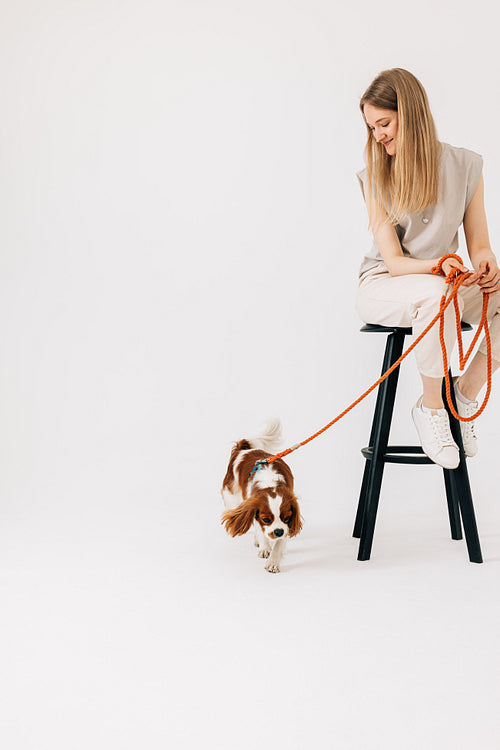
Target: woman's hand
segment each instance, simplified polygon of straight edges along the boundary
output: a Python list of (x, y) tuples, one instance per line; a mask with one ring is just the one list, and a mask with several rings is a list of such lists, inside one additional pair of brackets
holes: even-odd
[(469, 269), (461, 263), (455, 258), (451, 257), (444, 260), (441, 266), (441, 270), (447, 277), (451, 270), (454, 269), (459, 271), (465, 273), (469, 272)]
[(465, 283), (469, 286), (476, 282), (482, 291), (490, 295), (497, 294), (500, 290), (500, 269), (495, 260), (482, 260), (473, 275)]
[[(477, 284), (483, 292), (492, 295), (500, 292), (500, 268), (494, 259), (485, 259), (480, 261), (478, 267), (463, 284), (468, 287)], [(468, 274), (469, 270), (455, 258), (448, 258), (443, 262), (441, 267), (446, 276), (449, 274), (452, 268)]]

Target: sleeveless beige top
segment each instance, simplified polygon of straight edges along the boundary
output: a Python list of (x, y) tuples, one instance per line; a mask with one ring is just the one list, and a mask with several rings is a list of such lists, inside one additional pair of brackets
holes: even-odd
[[(452, 146), (446, 143), (442, 143), (440, 167), (440, 196), (437, 204), (428, 206), (424, 211), (408, 214), (395, 228), (405, 256), (421, 259), (438, 258), (445, 254), (456, 252), (458, 248), (458, 230), (463, 221), (465, 211), (478, 185), (482, 171), (483, 159), (479, 154), (467, 149)], [(359, 272), (360, 278), (369, 272), (373, 273), (387, 270), (374, 240), (372, 246), (363, 258)], [(366, 167), (356, 172), (362, 191), (367, 179)]]

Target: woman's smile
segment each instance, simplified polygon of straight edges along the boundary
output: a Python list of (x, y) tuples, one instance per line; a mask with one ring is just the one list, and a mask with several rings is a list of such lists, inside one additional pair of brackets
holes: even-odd
[(387, 155), (393, 156), (396, 152), (397, 143), (396, 139), (398, 131), (398, 113), (394, 110), (383, 109), (370, 104), (366, 103), (363, 109), (366, 123), (370, 130), (376, 142), (385, 146)]

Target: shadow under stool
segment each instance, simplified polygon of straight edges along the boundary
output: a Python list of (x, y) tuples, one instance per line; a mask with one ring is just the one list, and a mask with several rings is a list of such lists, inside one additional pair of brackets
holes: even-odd
[[(388, 446), (388, 442), (400, 368), (399, 366), (378, 386), (377, 397), (368, 447), (362, 449), (362, 454), (366, 459), (353, 536), (360, 539), (358, 560), (364, 561), (370, 558), (385, 463), (414, 464), (435, 464), (423, 452), (421, 446), (413, 445)], [(451, 432), (460, 452), (460, 465), (454, 470), (443, 469), (444, 480), (452, 540), (462, 540), (462, 522), (471, 563), (482, 563), (482, 557), (459, 421), (454, 418), (449, 409), (445, 394), (445, 381), (443, 377), (443, 399), (450, 418)], [(382, 374), (397, 361), (403, 352), (405, 336), (412, 334), (412, 328), (394, 327), (368, 324), (360, 328), (361, 332), (388, 334), (382, 368)], [(462, 323), (462, 332), (473, 329), (470, 324)], [(456, 410), (455, 393), (451, 388), (452, 400)]]

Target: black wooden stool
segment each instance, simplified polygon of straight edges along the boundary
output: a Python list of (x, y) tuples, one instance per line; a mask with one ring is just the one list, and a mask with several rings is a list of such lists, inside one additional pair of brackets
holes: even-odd
[[(360, 539), (358, 560), (368, 560), (370, 556), (383, 474), (385, 463), (418, 464), (435, 464), (423, 452), (421, 446), (389, 446), (388, 442), (400, 367), (397, 367), (379, 386), (368, 447), (361, 449), (366, 460), (353, 535)], [(451, 415), (445, 396), (445, 382), (443, 378), (443, 394), (445, 406), (449, 415), (452, 434), (460, 452), (460, 465), (454, 470), (443, 469), (452, 540), (462, 539), (461, 516), (463, 524), (470, 562), (482, 563), (482, 557), (459, 422)], [(412, 328), (390, 327), (367, 324), (361, 328), (361, 332), (379, 332), (388, 334), (382, 368), (382, 374), (393, 365), (402, 354), (405, 336), (412, 334)], [(462, 322), (462, 331), (471, 330), (472, 326)], [(452, 399), (456, 410), (455, 396), (452, 388)]]

